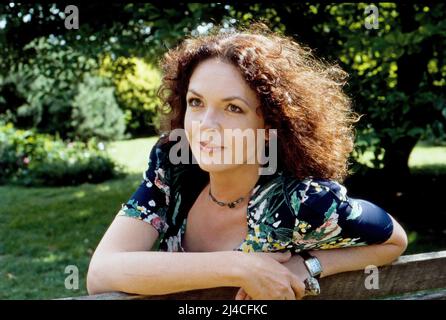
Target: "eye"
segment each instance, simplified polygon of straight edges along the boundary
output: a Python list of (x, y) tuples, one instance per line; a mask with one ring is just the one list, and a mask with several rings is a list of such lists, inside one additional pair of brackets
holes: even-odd
[(233, 104), (229, 104), (227, 109), (231, 112), (238, 113), (243, 113), (243, 110), (239, 107)]
[(199, 107), (199, 105), (201, 102), (199, 99), (195, 98), (191, 98), (187, 100), (189, 106), (194, 107)]

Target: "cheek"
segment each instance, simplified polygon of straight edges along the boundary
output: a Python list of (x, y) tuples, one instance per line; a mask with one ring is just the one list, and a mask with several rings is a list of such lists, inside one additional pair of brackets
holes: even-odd
[(263, 129), (264, 127), (263, 119), (258, 117), (258, 116), (251, 115), (247, 117), (246, 117), (243, 122), (239, 124), (240, 128), (245, 129), (253, 129), (251, 130)]
[(191, 129), (194, 125), (201, 123), (203, 115), (202, 112), (193, 111), (189, 111), (189, 108), (186, 109), (184, 120), (184, 126), (185, 130), (187, 128)]
[(190, 142), (191, 139), (190, 139), (192, 131), (192, 120), (190, 119), (190, 115), (186, 110), (185, 118), (184, 116), (184, 121), (183, 126), (184, 124), (184, 129), (186, 136), (187, 140)]
[(192, 112), (188, 111), (190, 110), (188, 108), (185, 113), (184, 122), (184, 126), (185, 130), (190, 131), (192, 130), (194, 122), (195, 124), (197, 120), (197, 119), (196, 115)]
[(195, 118), (193, 114), (186, 112), (184, 120), (184, 130), (187, 138), (190, 143), (192, 139), (199, 139), (199, 135), (200, 131), (199, 127), (200, 121), (199, 121)]
[(222, 123), (221, 123), (224, 128), (243, 129), (241, 130), (247, 129), (251, 129), (255, 130), (256, 129), (263, 128), (263, 119), (258, 116), (252, 113), (248, 114), (240, 115), (239, 116), (223, 118)]
[(191, 126), (191, 121), (189, 117), (187, 111), (184, 118), (184, 122), (183, 123), (185, 131), (189, 131), (189, 130)]

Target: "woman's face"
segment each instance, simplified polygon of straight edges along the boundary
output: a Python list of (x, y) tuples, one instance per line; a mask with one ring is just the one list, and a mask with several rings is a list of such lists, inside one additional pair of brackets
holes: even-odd
[(187, 107), (184, 126), (191, 149), (200, 167), (207, 172), (229, 170), (241, 165), (257, 163), (256, 149), (259, 142), (263, 147), (264, 139), (259, 130), (265, 128), (263, 117), (256, 112), (260, 102), (255, 92), (249, 87), (236, 67), (217, 58), (212, 58), (201, 62), (194, 70), (191, 76), (186, 97)]

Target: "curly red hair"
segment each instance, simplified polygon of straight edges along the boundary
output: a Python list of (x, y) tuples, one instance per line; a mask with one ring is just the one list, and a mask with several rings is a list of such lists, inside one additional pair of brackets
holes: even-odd
[(280, 164), (297, 178), (302, 179), (309, 176), (319, 178), (343, 180), (348, 172), (348, 158), (354, 147), (354, 132), (353, 123), (359, 119), (351, 109), (351, 101), (342, 89), (347, 75), (338, 65), (328, 64), (314, 57), (310, 49), (299, 44), (290, 37), (275, 33), (262, 23), (256, 23), (249, 27), (221, 33), (215, 27), (208, 35), (189, 36), (176, 47), (169, 50), (159, 62), (164, 75), (157, 95), (163, 103), (159, 110), (165, 117), (161, 129), (168, 130), (183, 128), (186, 109), (185, 97), (193, 70), (202, 61), (209, 58), (218, 57), (235, 65), (251, 88), (256, 92), (261, 102), (260, 110), (265, 122), (270, 128), (277, 129), (278, 137), (278, 159)]

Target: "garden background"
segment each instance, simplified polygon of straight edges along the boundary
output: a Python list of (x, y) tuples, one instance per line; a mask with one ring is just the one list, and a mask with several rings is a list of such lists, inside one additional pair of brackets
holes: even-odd
[[(66, 21), (74, 11), (65, 11), (67, 4), (35, 3), (20, 4), (12, 2), (0, 5), (0, 299), (36, 299), (86, 295), (86, 273), (90, 257), (103, 234), (121, 206), (140, 183), (159, 124), (156, 91), (160, 83), (159, 57), (186, 35), (205, 33), (218, 23), (225, 30), (260, 19), (276, 31), (286, 34), (315, 49), (315, 54), (327, 61), (338, 63), (351, 75), (346, 90), (353, 100), (355, 111), (364, 115), (358, 124), (355, 150), (351, 158), (351, 175), (345, 182), (351, 196), (365, 198), (383, 207), (399, 220), (408, 233), (409, 245), (406, 254), (446, 249), (446, 207), (443, 202), (446, 189), (446, 89), (446, 6), (440, 3), (418, 4), (376, 3), (376, 9), (365, 4), (245, 3), (184, 3), (175, 5), (107, 3), (79, 3), (79, 28), (67, 28)], [(79, 290), (65, 289), (65, 267), (73, 264), (79, 268)], [(71, 27), (77, 22), (71, 19)]]

